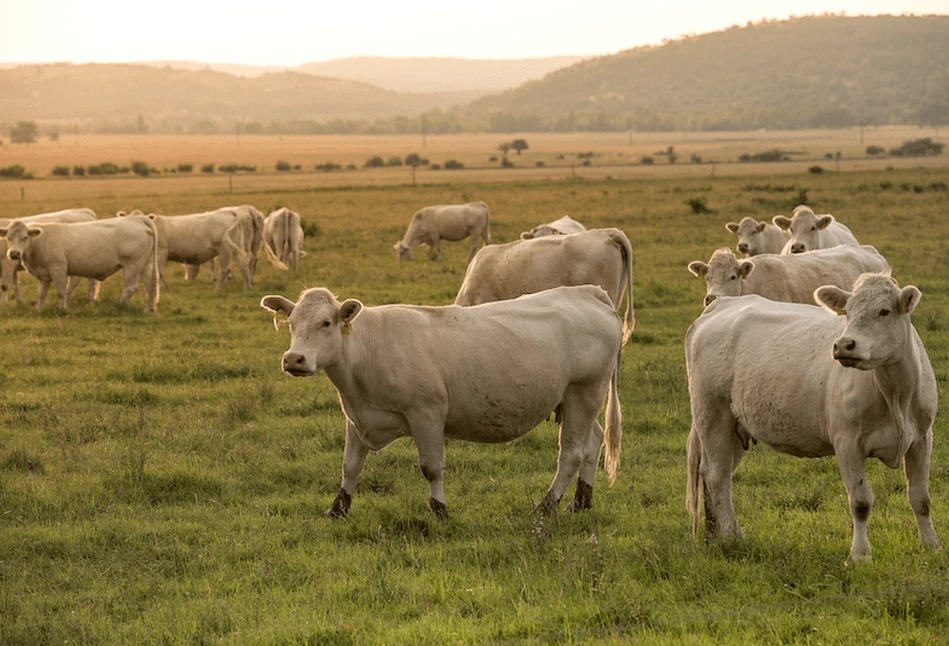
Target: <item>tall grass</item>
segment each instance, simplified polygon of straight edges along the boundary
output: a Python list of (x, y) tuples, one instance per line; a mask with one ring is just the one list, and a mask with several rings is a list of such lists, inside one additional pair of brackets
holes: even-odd
[[(690, 423), (682, 346), (683, 333), (700, 310), (705, 287), (686, 271), (686, 264), (734, 242), (723, 223), (744, 215), (789, 214), (803, 188), (816, 211), (832, 213), (888, 257), (901, 284), (914, 283), (924, 292), (914, 319), (930, 353), (943, 399), (949, 377), (946, 331), (949, 231), (944, 191), (911, 189), (944, 181), (944, 171), (898, 170), (860, 173), (733, 178), (517, 182), (190, 193), (146, 192), (119, 197), (109, 189), (81, 201), (104, 216), (123, 207), (179, 214), (230, 203), (293, 207), (320, 235), (308, 240), (298, 273), (277, 272), (262, 259), (256, 286), (245, 293), (237, 280), (216, 294), (205, 272), (194, 282), (173, 266), (157, 314), (140, 313), (140, 292), (128, 307), (119, 306), (120, 279), (108, 279), (96, 304), (75, 293), (68, 313), (8, 305), (0, 315), (0, 643), (510, 643), (514, 642), (805, 643), (927, 642), (942, 638), (949, 623), (949, 564), (944, 553), (932, 554), (920, 547), (901, 473), (868, 462), (868, 477), (877, 499), (869, 524), (875, 560), (857, 567), (845, 565), (851, 533), (845, 491), (833, 459), (801, 461), (758, 446), (747, 455), (735, 477), (735, 504), (747, 539), (706, 545), (692, 542), (685, 504), (685, 439)], [(637, 329), (624, 354), (620, 388), (625, 420), (624, 456), (616, 486), (598, 474), (592, 511), (539, 520), (530, 513), (554, 475), (557, 429), (548, 421), (523, 440), (502, 446), (449, 442), (445, 487), (452, 518), (437, 523), (426, 508), (427, 492), (411, 442), (404, 439), (369, 457), (346, 521), (321, 519), (339, 484), (344, 422), (335, 392), (324, 376), (292, 380), (278, 369), (289, 338), (257, 304), (264, 293), (296, 296), (304, 287), (323, 286), (366, 303), (451, 303), (463, 277), (467, 244), (443, 244), (445, 260), (398, 263), (391, 248), (419, 206), (479, 199), (491, 205), (494, 241), (514, 240), (522, 230), (567, 213), (589, 226), (619, 226), (634, 243)], [(945, 417), (936, 420), (931, 486), (935, 528), (949, 541), (949, 447)], [(715, 212), (695, 215), (686, 201), (701, 196)], [(0, 217), (37, 205), (0, 204)], [(43, 205), (77, 206), (65, 194)], [(33, 281), (26, 276), (23, 293), (34, 303)]]

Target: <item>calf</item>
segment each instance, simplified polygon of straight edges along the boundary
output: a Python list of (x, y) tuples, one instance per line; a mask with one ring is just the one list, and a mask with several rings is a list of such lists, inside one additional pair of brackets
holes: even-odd
[(909, 500), (915, 514), (922, 543), (933, 550), (941, 548), (930, 517), (929, 477), (933, 422), (937, 409), (937, 384), (923, 344), (909, 318), (922, 296), (915, 286), (900, 287), (886, 274), (867, 274), (860, 277), (851, 292), (831, 285), (818, 288), (814, 297), (824, 308), (770, 301), (755, 295), (715, 300), (689, 328), (684, 342), (693, 422), (687, 444), (687, 505), (693, 517), (693, 533), (697, 536), (703, 489), (707, 538), (722, 535), (742, 536), (732, 505), (732, 474), (751, 442), (762, 442), (797, 457), (835, 456), (847, 490), (853, 524), (852, 561), (871, 557), (866, 525), (874, 500), (863, 469), (866, 458), (875, 456), (891, 469), (903, 464)]
[[(296, 303), (281, 296), (264, 296), (261, 307), (289, 319), (291, 347), (282, 357), (282, 370), (295, 377), (311, 376), (323, 370), (337, 390), (347, 423), (341, 488), (325, 516), (345, 517), (368, 451), (381, 449), (399, 437), (410, 436), (417, 447), (420, 470), (430, 485), (429, 507), (439, 518), (448, 515), (443, 486), (444, 438), (494, 443), (508, 442), (526, 434), (556, 409), (560, 411), (560, 450), (557, 473), (538, 509), (546, 513), (555, 509), (573, 477), (579, 474), (571, 511), (592, 506), (592, 490), (601, 445), (605, 437), (605, 468), (614, 481), (620, 456), (621, 416), (617, 387), (621, 345), (621, 324), (606, 293), (596, 286), (562, 287), (512, 300), (471, 307), (391, 305), (368, 307), (351, 298), (340, 303), (326, 288), (305, 289)], [(596, 419), (606, 397), (605, 432)]]

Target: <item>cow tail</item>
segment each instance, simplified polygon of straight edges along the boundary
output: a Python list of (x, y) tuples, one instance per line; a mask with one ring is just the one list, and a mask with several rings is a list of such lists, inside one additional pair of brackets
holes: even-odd
[(491, 244), (490, 221), (490, 212), (488, 207), (486, 203), (482, 203), (484, 207), (485, 213), (485, 224), (483, 234), (483, 238), (486, 245)]
[(623, 328), (623, 345), (627, 344), (632, 335), (635, 327), (635, 315), (633, 301), (633, 269), (634, 259), (631, 244), (625, 233), (618, 229), (614, 229), (610, 231), (610, 238), (620, 247), (623, 258), (626, 287), (626, 307), (624, 315)]
[(280, 270), (289, 270), (289, 266), (282, 262), (271, 247), (271, 245), (266, 241), (264, 241), (263, 245), (267, 256), (270, 261), (274, 267)]
[(618, 390), (618, 378), (621, 367), (622, 345), (620, 345), (617, 355), (611, 380), (607, 400), (605, 415), (604, 442), (605, 447), (604, 466), (612, 485), (615, 481), (620, 460), (622, 432), (622, 413)]
[(687, 479), (686, 506), (692, 517), (692, 536), (697, 541), (699, 537), (701, 494), (703, 486), (703, 479), (701, 471), (702, 447), (702, 441), (693, 426), (687, 440)]
[(152, 256), (150, 265), (151, 269), (148, 279), (153, 285), (155, 297), (154, 301), (156, 306), (160, 302), (161, 290), (161, 277), (159, 269), (159, 238), (156, 224), (153, 218), (146, 216), (146, 220), (151, 231), (153, 240), (152, 249)]

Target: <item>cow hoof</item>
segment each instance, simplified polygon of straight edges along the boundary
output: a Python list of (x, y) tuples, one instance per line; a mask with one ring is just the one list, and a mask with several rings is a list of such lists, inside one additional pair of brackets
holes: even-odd
[(340, 487), (330, 508), (323, 513), (324, 518), (340, 519), (346, 517), (350, 508), (352, 499), (351, 495), (347, 493)]
[(446, 504), (439, 501), (433, 498), (430, 498), (429, 503), (429, 508), (438, 520), (447, 520), (449, 517)]
[(560, 500), (555, 498), (549, 493), (544, 496), (544, 497), (540, 503), (533, 509), (535, 513), (545, 517), (551, 515), (558, 507)]
[(593, 505), (592, 501), (593, 489), (592, 485), (579, 480), (578, 479), (575, 495), (573, 499), (567, 508), (568, 512), (579, 512), (584, 510), (591, 509)]

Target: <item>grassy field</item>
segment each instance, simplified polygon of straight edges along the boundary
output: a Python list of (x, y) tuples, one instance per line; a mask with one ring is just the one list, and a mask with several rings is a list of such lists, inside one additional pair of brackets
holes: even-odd
[[(407, 170), (275, 173), (227, 177), (64, 179), (0, 182), (0, 218), (84, 205), (105, 217), (130, 208), (173, 214), (248, 202), (265, 212), (284, 205), (300, 212), (311, 233), (298, 273), (278, 272), (262, 258), (256, 286), (246, 293), (235, 279), (216, 294), (205, 269), (197, 281), (184, 281), (182, 268), (173, 266), (157, 314), (143, 314), (143, 289), (127, 308), (119, 306), (120, 278), (106, 280), (97, 304), (75, 292), (69, 313), (9, 305), (0, 315), (0, 643), (442, 644), (447, 643), (939, 643), (949, 634), (949, 556), (920, 547), (902, 475), (874, 461), (866, 465), (876, 501), (870, 520), (873, 562), (847, 566), (851, 526), (845, 491), (833, 459), (799, 460), (755, 446), (735, 474), (735, 505), (747, 539), (708, 545), (692, 542), (685, 504), (685, 441), (690, 422), (682, 340), (689, 323), (700, 313), (704, 287), (685, 267), (734, 242), (723, 223), (748, 215), (764, 218), (791, 211), (803, 194), (817, 211), (833, 213), (888, 258), (900, 283), (918, 285), (924, 296), (914, 318), (935, 369), (942, 400), (949, 384), (947, 163), (939, 158), (914, 167), (833, 170), (815, 176), (792, 162), (700, 176), (658, 164), (647, 175), (538, 176), (483, 169), (412, 184)], [(322, 286), (370, 305), (394, 302), (449, 304), (462, 281), (467, 244), (445, 244), (442, 264), (421, 258), (399, 265), (391, 248), (419, 206), (482, 199), (491, 206), (494, 242), (513, 240), (524, 229), (567, 213), (589, 226), (619, 226), (629, 235), (635, 252), (636, 333), (625, 350), (621, 386), (625, 433), (619, 478), (613, 487), (598, 473), (593, 510), (539, 520), (529, 512), (550, 484), (556, 461), (556, 427), (548, 421), (520, 442), (501, 446), (448, 442), (445, 487), (451, 519), (437, 523), (427, 511), (428, 487), (415, 465), (415, 447), (405, 439), (369, 457), (346, 521), (321, 519), (339, 485), (344, 423), (333, 387), (324, 376), (293, 380), (278, 369), (289, 338), (257, 304), (265, 293), (294, 297), (305, 287)], [(936, 419), (931, 491), (935, 529), (949, 542), (949, 424), (941, 413)], [(85, 164), (146, 155), (119, 147), (89, 156)], [(354, 142), (353, 160), (386, 152), (380, 142)], [(200, 142), (182, 142), (175, 158), (199, 163)], [(606, 151), (605, 144), (575, 138), (561, 149)], [(21, 278), (27, 303), (35, 303), (34, 280)], [(293, 154), (277, 145), (251, 161)], [(700, 198), (712, 212), (695, 215), (688, 204)], [(542, 136), (529, 136), (531, 154), (540, 155)], [(754, 151), (787, 145), (761, 138)], [(3, 145), (1, 167), (18, 148)], [(68, 155), (42, 164), (84, 162)], [(392, 154), (413, 152), (402, 141)], [(443, 152), (462, 160), (463, 148)]]

